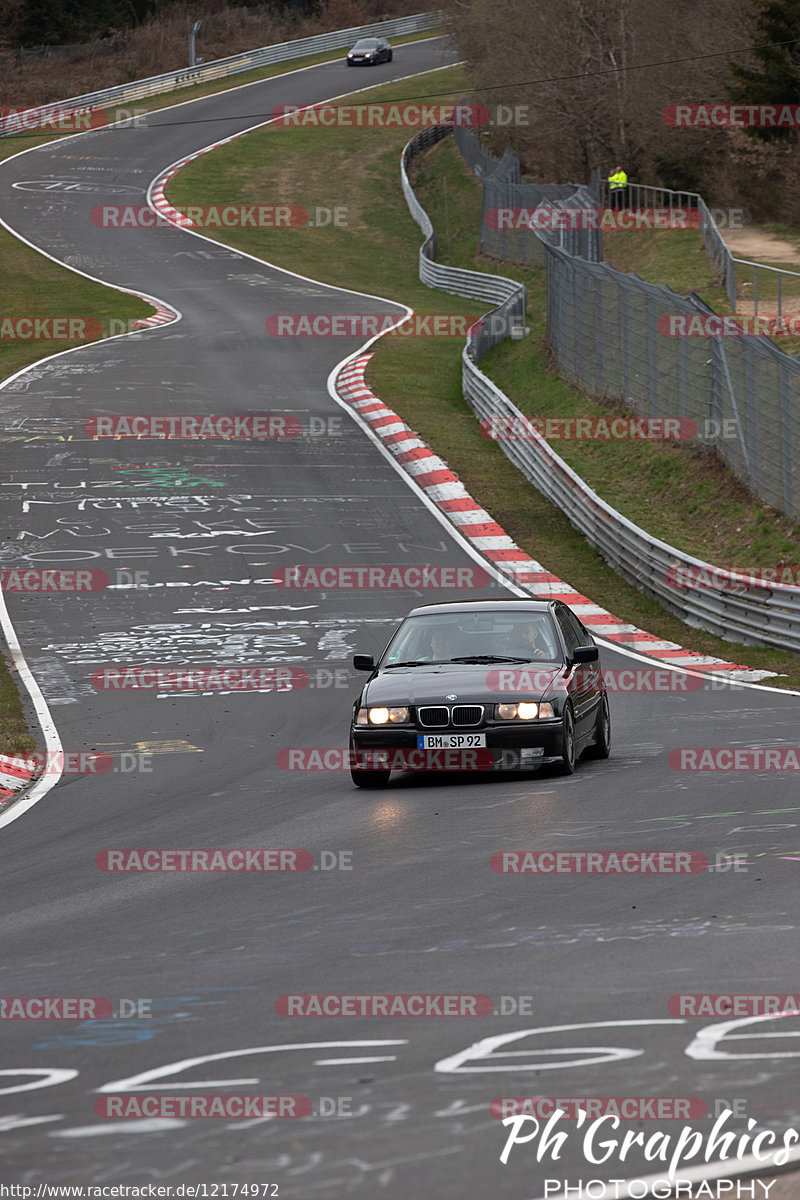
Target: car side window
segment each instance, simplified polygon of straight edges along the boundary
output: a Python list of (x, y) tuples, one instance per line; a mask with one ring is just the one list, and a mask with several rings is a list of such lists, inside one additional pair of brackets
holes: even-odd
[(560, 606), (555, 609), (555, 615), (566, 644), (567, 654), (571, 657), (575, 648), (582, 643), (582, 637), (579, 637), (577, 630), (570, 620), (570, 614), (568, 610)]
[(565, 613), (567, 618), (574, 629), (578, 640), (577, 644), (582, 646), (594, 644), (588, 632), (583, 626), (575, 614), (570, 609), (565, 609)]

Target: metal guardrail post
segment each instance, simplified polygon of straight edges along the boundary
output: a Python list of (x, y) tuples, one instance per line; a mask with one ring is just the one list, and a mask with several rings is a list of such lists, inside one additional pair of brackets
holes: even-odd
[(745, 464), (748, 486), (750, 486), (752, 475), (751, 465), (746, 442), (739, 415), (735, 392), (731, 380), (725, 349), (721, 343), (716, 343), (719, 347), (719, 356), (735, 422), (743, 458)]
[(594, 282), (594, 297), (595, 321), (594, 350), (597, 367), (596, 385), (602, 394), (605, 390), (604, 345), (605, 340), (602, 315), (603, 311), (603, 293), (601, 280), (598, 274)]
[(399, 36), (436, 27), (442, 20), (441, 10), (377, 22), (278, 44), (212, 61), (201, 66), (188, 68), (31, 108), (11, 117), (0, 118), (0, 136), (10, 136), (21, 127), (30, 129), (36, 126), (25, 124), (26, 118), (44, 120), (48, 117), (67, 112), (84, 112), (90, 109), (138, 100), (205, 81), (225, 77), (294, 58), (347, 47), (359, 38), (373, 35), (386, 36)]
[(792, 456), (792, 400), (786, 368), (785, 364), (780, 364), (779, 373), (780, 400), (781, 436), (780, 443), (781, 449), (784, 503), (785, 511), (791, 511), (794, 495), (793, 477), (795, 468)]
[(758, 317), (758, 284), (757, 269), (754, 264), (752, 273), (753, 275), (753, 292), (754, 316)]
[(190, 32), (189, 39), (189, 66), (193, 68), (197, 65), (195, 49), (196, 41), (196, 35), (199, 29), (202, 24), (202, 20), (198, 20), (194, 24)]
[(727, 297), (730, 306), (734, 312), (736, 311), (737, 293), (736, 264), (732, 256), (728, 252), (728, 259), (725, 270), (725, 277)]
[[(624, 578), (653, 596), (684, 621), (730, 639), (800, 652), (800, 586), (765, 584), (703, 562), (655, 538), (608, 505), (565, 463), (519, 410), (475, 364), (467, 345), (462, 353), (462, 377), (465, 397), (484, 427), (530, 429), (530, 435), (500, 441), (505, 454), (540, 491), (567, 515), (568, 519)], [(579, 272), (587, 291), (593, 274), (602, 289), (601, 271), (609, 272), (608, 279), (615, 283), (617, 274), (604, 264), (595, 267), (541, 241), (547, 273), (547, 341), (570, 375), (576, 359), (576, 347), (564, 340), (569, 327), (562, 310), (577, 301), (573, 293)], [(740, 434), (744, 438), (732, 377), (718, 339), (712, 338), (707, 415), (721, 422), (723, 389), (729, 397)], [(653, 299), (653, 291), (668, 301), (669, 289), (654, 289), (638, 280), (619, 290), (621, 371), (626, 396), (637, 366), (630, 359), (631, 315), (627, 297), (634, 293)], [(787, 450), (783, 459), (784, 496), (788, 504), (792, 498), (792, 468), (788, 450), (792, 400), (789, 359), (780, 354), (781, 384), (780, 393), (781, 433)], [(689, 339), (681, 339), (678, 357), (680, 415), (690, 412), (690, 350)], [(409, 187), (405, 195), (419, 224), (431, 224)], [(702, 304), (684, 300), (687, 312), (712, 311)], [(754, 372), (752, 358), (745, 358), (746, 371)], [(753, 418), (752, 407), (745, 407), (745, 422)], [(799, 370), (791, 376), (800, 392)], [(701, 582), (704, 577), (719, 581), (712, 586)], [(599, 329), (599, 310), (591, 327)], [(651, 372), (659, 368), (651, 353)], [(473, 273), (450, 270), (451, 276)], [(652, 337), (653, 317), (647, 324)], [(591, 333), (584, 321), (584, 333)]]
[(422, 131), (410, 140), (403, 149), (401, 156), (401, 184), (411, 214), (426, 236), (419, 253), (420, 278), (428, 286), (490, 303), (495, 306), (484, 317), (480, 334), (468, 338), (469, 355), (477, 361), (492, 347), (509, 335), (512, 325), (524, 322), (527, 296), (524, 286), (506, 278), (481, 272), (448, 267), (435, 261), (435, 230), (427, 214), (417, 200), (408, 178), (407, 167), (413, 158), (424, 149), (452, 133), (452, 127), (438, 126)]
[(648, 299), (647, 308), (648, 321), (647, 321), (649, 360), (649, 416), (656, 417), (659, 413), (659, 336), (657, 323), (658, 317), (657, 309), (654, 296), (650, 295)]

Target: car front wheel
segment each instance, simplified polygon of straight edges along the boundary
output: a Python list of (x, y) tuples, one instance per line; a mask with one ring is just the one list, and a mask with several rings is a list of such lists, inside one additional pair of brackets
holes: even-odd
[(356, 765), (356, 752), (351, 742), (350, 749), (350, 772), (353, 783), (359, 788), (374, 789), (385, 787), (389, 782), (391, 771), (387, 769), (364, 769)]
[(569, 775), (574, 774), (576, 762), (576, 751), (574, 719), (571, 707), (567, 706), (565, 709), (562, 724), (561, 762), (558, 768), (560, 774)]
[(376, 789), (384, 787), (388, 784), (391, 772), (387, 770), (363, 770), (353, 767), (350, 772), (352, 781), (357, 787), (365, 789)]

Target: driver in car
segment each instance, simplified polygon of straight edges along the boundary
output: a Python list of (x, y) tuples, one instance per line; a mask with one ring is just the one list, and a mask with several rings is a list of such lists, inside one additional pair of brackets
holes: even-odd
[(541, 624), (536, 622), (524, 626), (518, 636), (521, 649), (521, 653), (527, 654), (531, 660), (544, 661), (554, 661), (553, 648)]

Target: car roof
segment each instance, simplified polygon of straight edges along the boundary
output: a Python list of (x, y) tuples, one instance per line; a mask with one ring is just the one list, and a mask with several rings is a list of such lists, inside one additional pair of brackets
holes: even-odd
[(525, 611), (533, 613), (545, 613), (551, 610), (552, 601), (541, 601), (525, 598), (511, 598), (499, 600), (434, 603), (416, 607), (410, 611), (407, 616), (442, 614), (451, 613), (455, 615), (466, 613)]

